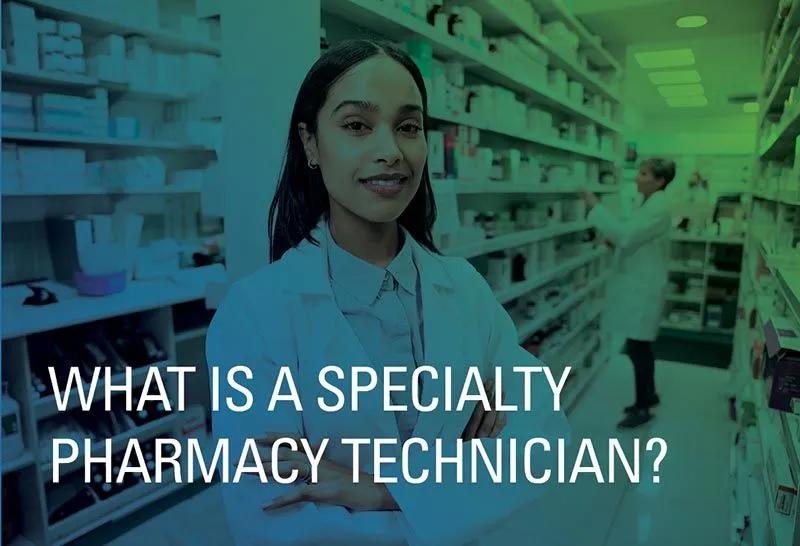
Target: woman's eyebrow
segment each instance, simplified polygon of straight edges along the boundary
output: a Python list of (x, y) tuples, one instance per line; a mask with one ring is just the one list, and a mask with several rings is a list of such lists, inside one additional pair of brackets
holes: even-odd
[[(331, 116), (335, 115), (340, 110), (346, 107), (351, 106), (359, 110), (371, 112), (375, 113), (380, 111), (380, 107), (376, 104), (368, 101), (360, 100), (345, 100), (338, 104), (332, 111)], [(408, 104), (398, 107), (398, 113), (402, 115), (403, 114), (422, 112), (423, 108), (419, 105), (415, 104)]]
[(375, 104), (367, 101), (361, 100), (344, 100), (335, 107), (332, 112), (331, 116), (335, 115), (339, 110), (348, 106), (352, 106), (357, 109), (372, 112), (377, 112), (381, 109)]
[(423, 109), (420, 105), (414, 104), (408, 104), (401, 106), (398, 110), (398, 114), (418, 113), (422, 113)]

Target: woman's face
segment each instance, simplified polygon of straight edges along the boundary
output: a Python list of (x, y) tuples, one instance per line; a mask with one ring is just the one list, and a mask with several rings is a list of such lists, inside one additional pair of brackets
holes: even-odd
[(427, 157), (427, 146), (423, 124), (423, 106), (420, 92), (410, 73), (400, 64), (386, 55), (377, 55), (353, 67), (330, 89), (327, 99), (318, 115), (316, 135), (310, 135), (303, 123), (299, 128), (308, 159), (318, 164), (331, 202), (331, 213), (334, 218), (344, 213), (355, 216), (372, 223), (394, 222), (406, 208), (419, 187)]
[(655, 177), (651, 165), (644, 163), (640, 165), (636, 180), (638, 191), (646, 197), (651, 195), (662, 188), (664, 184), (664, 179)]

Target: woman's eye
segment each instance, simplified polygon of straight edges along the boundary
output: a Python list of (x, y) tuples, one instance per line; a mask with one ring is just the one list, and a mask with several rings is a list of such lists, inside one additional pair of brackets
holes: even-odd
[(415, 123), (407, 123), (400, 126), (400, 131), (410, 136), (414, 136), (418, 135), (421, 130), (422, 132), (422, 127)]
[(345, 128), (352, 132), (357, 133), (362, 133), (368, 129), (367, 125), (360, 121), (351, 121), (344, 124), (344, 128)]

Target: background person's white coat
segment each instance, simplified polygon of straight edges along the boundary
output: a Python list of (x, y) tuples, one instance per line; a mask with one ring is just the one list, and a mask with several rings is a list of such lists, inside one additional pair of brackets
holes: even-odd
[(654, 341), (657, 336), (663, 313), (668, 282), (668, 276), (671, 220), (668, 199), (664, 191), (657, 191), (640, 206), (634, 209), (629, 218), (623, 219), (616, 216), (602, 204), (597, 205), (589, 212), (588, 219), (603, 237), (607, 239), (614, 245), (617, 264), (614, 276), (609, 284), (609, 299), (607, 303), (613, 316), (613, 323), (620, 329), (614, 334), (621, 334), (627, 339)]
[[(331, 438), (325, 457), (350, 468), (351, 447), (336, 445), (339, 438), (398, 438), (395, 415), (383, 411), (380, 389), (361, 397), (360, 411), (322, 412), (316, 400), (321, 395), (331, 404), (333, 396), (319, 386), (318, 371), (330, 363), (343, 367), (369, 364), (357, 337), (335, 303), (329, 282), (324, 249), (305, 241), (281, 259), (236, 283), (218, 310), (207, 334), (208, 364), (222, 367), (220, 377), (226, 377), (225, 368), (241, 364), (251, 367), (255, 377), (248, 385), (256, 396), (253, 410), (243, 413), (221, 411), (213, 414), (214, 438), (230, 438), (232, 454), (249, 438), (277, 432), (303, 435), (313, 442)], [(431, 481), (418, 485), (400, 483), (388, 486), (401, 511), (352, 513), (339, 506), (304, 503), (265, 513), (260, 507), (296, 485), (261, 484), (255, 477), (236, 484), (223, 485), (223, 496), (232, 535), (238, 545), (287, 544), (365, 545), (396, 544), (460, 545), (477, 539), (542, 493), (546, 486), (531, 485), (522, 479), (515, 484), (494, 484), (485, 479), (474, 485)], [(537, 359), (519, 346), (515, 326), (482, 277), (465, 259), (436, 256), (410, 239), (420, 275), (425, 346), (425, 363), (440, 368), (452, 365), (454, 382), (460, 388), (467, 365), (479, 365), (486, 373), (496, 364), (509, 370), (504, 386), (507, 403), (522, 403), (522, 375), (510, 373), (512, 365), (540, 365)], [(536, 447), (533, 468), (536, 477), (554, 465), (556, 439), (569, 436), (564, 413), (552, 411), (552, 394), (543, 376), (539, 375), (533, 390), (534, 411), (511, 413), (501, 438), (519, 438), (518, 461), (522, 462), (524, 441), (535, 436), (549, 439), (554, 451), (546, 454)], [(421, 413), (414, 434), (433, 444), (435, 437), (453, 441), (460, 436), (475, 406), (458, 413), (440, 411)], [(291, 367), (305, 411), (301, 415), (288, 403), (279, 404), (273, 413), (265, 410), (281, 365)], [(435, 469), (431, 453), (416, 455), (412, 461), (412, 476), (424, 468)], [(423, 376), (423, 397), (444, 396), (439, 384)], [(361, 448), (361, 471), (373, 472), (372, 450)], [(465, 476), (469, 477), (470, 459), (465, 448)], [(220, 399), (241, 394), (222, 390)]]

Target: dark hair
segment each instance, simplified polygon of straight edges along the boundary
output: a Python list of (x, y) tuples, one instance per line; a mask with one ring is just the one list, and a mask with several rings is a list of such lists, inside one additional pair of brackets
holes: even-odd
[[(305, 239), (318, 245), (311, 234), (322, 216), (329, 211), (329, 197), (319, 170), (308, 166), (298, 127), (303, 121), (313, 135), (317, 129), (317, 118), (331, 88), (349, 69), (376, 55), (386, 55), (404, 66), (412, 76), (421, 94), (423, 106), (423, 125), (427, 131), (427, 94), (421, 72), (408, 54), (390, 42), (358, 39), (341, 42), (329, 50), (314, 63), (300, 86), (292, 113), (285, 156), (275, 195), (270, 207), (268, 229), (270, 263), (279, 260), (286, 251), (296, 246)], [(431, 231), (436, 218), (436, 208), (426, 161), (422, 175), (420, 187), (398, 220), (416, 241), (433, 252), (439, 253), (434, 244)]]
[(665, 189), (674, 178), (676, 173), (676, 165), (673, 160), (661, 157), (652, 157), (642, 161), (642, 165), (647, 165), (651, 170), (655, 178), (660, 178), (665, 181), (664, 186)]

